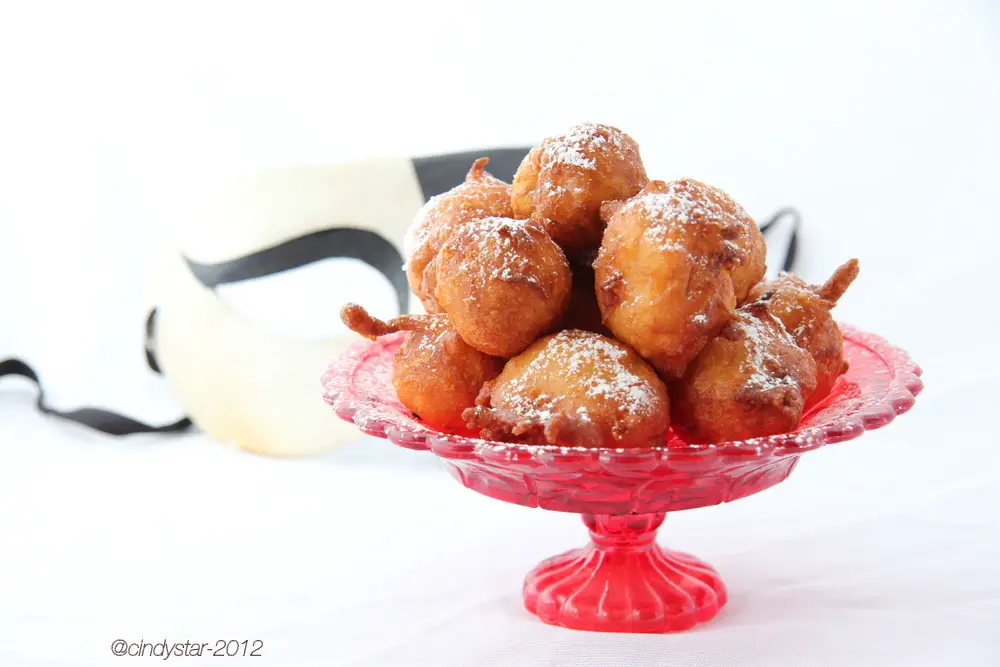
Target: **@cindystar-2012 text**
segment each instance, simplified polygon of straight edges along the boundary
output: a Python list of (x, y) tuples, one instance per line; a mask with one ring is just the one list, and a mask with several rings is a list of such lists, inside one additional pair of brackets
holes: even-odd
[(129, 642), (123, 639), (117, 639), (111, 643), (111, 654), (121, 657), (157, 657), (165, 660), (171, 657), (198, 657), (205, 656), (228, 657), (262, 657), (263, 640), (217, 640), (210, 642), (197, 642), (189, 640), (181, 642), (170, 642), (166, 640), (151, 642), (141, 640), (137, 642)]

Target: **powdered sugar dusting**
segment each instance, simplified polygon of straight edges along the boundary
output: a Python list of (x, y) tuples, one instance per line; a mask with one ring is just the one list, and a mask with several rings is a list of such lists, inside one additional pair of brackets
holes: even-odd
[[(691, 235), (685, 228), (710, 226), (731, 231), (742, 238), (749, 234), (748, 226), (752, 221), (742, 208), (723, 191), (691, 179), (682, 179), (668, 183), (659, 183), (660, 189), (650, 188), (629, 200), (620, 211), (624, 215), (640, 214), (648, 223), (643, 233), (643, 239), (665, 251), (688, 252), (686, 239)], [(727, 238), (723, 243), (726, 249), (738, 259), (744, 254), (739, 244)]]
[[(441, 349), (442, 345), (442, 339), (448, 335), (449, 329), (444, 326), (438, 326), (426, 331), (410, 332), (410, 336), (417, 336), (417, 349), (424, 352), (430, 353), (434, 353)], [(427, 368), (431, 371), (436, 371), (436, 367), (432, 365)]]
[(562, 196), (568, 192), (567, 188), (565, 186), (557, 184), (549, 180), (542, 182), (540, 187), (546, 196), (553, 198)]
[(610, 143), (615, 150), (621, 151), (623, 147), (618, 133), (606, 127), (593, 123), (583, 123), (572, 127), (565, 135), (545, 140), (541, 145), (543, 164), (555, 164), (570, 165), (593, 171), (596, 167), (596, 162), (592, 155), (597, 151), (604, 149)]
[(642, 207), (647, 216), (656, 220), (673, 223), (687, 224), (696, 220), (701, 221), (711, 221), (722, 215), (722, 209), (709, 199), (697, 199), (688, 191), (676, 189), (672, 186), (667, 192), (650, 192), (638, 198), (636, 204)]
[[(426, 243), (432, 240), (440, 220), (452, 220), (460, 222), (481, 217), (503, 215), (505, 209), (509, 209), (509, 185), (484, 172), (476, 177), (471, 177), (446, 192), (433, 196), (419, 209), (404, 235), (403, 244), (404, 258), (408, 260)], [(435, 242), (439, 244), (446, 239), (440, 238)]]
[(489, 281), (516, 281), (538, 284), (538, 268), (530, 260), (531, 254), (522, 249), (538, 243), (537, 237), (533, 236), (527, 227), (527, 220), (497, 217), (486, 217), (468, 223), (462, 230), (462, 244), (470, 244), (479, 251), (475, 256), (475, 261), (466, 261), (460, 269), (463, 273), (475, 279), (478, 284), (484, 285)]
[(721, 190), (690, 179), (669, 182), (663, 191), (650, 191), (633, 198), (627, 205), (631, 211), (636, 207), (642, 207), (647, 217), (670, 224), (708, 223), (718, 224), (730, 217), (725, 210), (732, 205), (739, 213), (743, 210)]
[[(625, 365), (627, 354), (625, 350), (602, 336), (595, 334), (582, 335), (578, 332), (563, 331), (552, 337), (544, 350), (535, 357), (515, 380), (508, 385), (509, 389), (504, 398), (510, 408), (527, 417), (544, 420), (550, 418), (565, 398), (572, 402), (573, 397), (553, 396), (546, 394), (530, 395), (529, 387), (536, 386), (544, 374), (551, 372), (553, 365), (564, 368), (566, 376), (574, 376), (583, 394), (582, 398), (608, 402), (616, 407), (622, 416), (641, 416), (653, 413), (660, 398), (649, 382), (633, 373)], [(585, 406), (576, 407), (576, 413), (586, 420), (591, 418)]]
[(779, 377), (770, 369), (781, 368), (780, 360), (772, 352), (779, 345), (795, 347), (794, 342), (786, 331), (781, 322), (768, 313), (761, 315), (770, 321), (768, 323), (747, 313), (738, 313), (731, 324), (745, 334), (748, 345), (749, 356), (744, 360), (740, 370), (748, 376), (744, 387), (756, 391), (764, 391), (783, 386), (799, 388), (797, 380), (789, 375)]

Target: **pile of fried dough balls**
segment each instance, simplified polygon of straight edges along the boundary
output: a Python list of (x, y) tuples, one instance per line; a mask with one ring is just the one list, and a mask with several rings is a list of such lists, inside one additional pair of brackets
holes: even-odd
[(580, 447), (640, 447), (665, 445), (669, 427), (688, 443), (717, 443), (794, 431), (805, 410), (823, 400), (846, 369), (841, 332), (829, 313), (859, 272), (856, 259), (846, 263), (822, 286), (813, 286), (788, 273), (764, 282), (766, 245), (754, 220), (722, 190), (689, 178), (668, 182), (647, 179), (636, 141), (615, 127), (587, 122), (546, 140), (528, 152), (510, 185), (487, 173), (485, 157), (474, 162), (464, 183), (427, 201), (407, 234), (407, 279), (426, 312), (380, 322), (355, 303), (344, 306), (340, 315), (349, 328), (371, 339), (401, 330), (409, 331), (394, 360), (392, 380), (400, 401), (431, 428), (509, 442)]

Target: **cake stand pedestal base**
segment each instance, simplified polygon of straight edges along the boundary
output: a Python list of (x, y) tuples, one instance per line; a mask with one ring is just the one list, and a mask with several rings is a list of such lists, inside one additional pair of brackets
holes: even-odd
[(590, 544), (544, 561), (526, 577), (523, 590), (524, 603), (527, 609), (548, 624), (589, 631), (664, 633), (684, 630), (714, 617), (727, 601), (726, 589), (719, 575), (712, 567), (689, 555), (661, 548), (655, 541), (656, 532), (664, 520), (665, 513), (629, 515), (582, 515), (592, 537)]

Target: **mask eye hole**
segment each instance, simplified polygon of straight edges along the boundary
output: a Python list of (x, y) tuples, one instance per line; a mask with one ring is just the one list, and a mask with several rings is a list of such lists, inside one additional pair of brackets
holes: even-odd
[(267, 276), (216, 286), (217, 296), (233, 310), (262, 330), (286, 337), (304, 340), (324, 340), (353, 335), (339, 320), (339, 309), (343, 303), (352, 302), (363, 304), (375, 317), (386, 319), (399, 315), (399, 298), (393, 285), (381, 272), (364, 262), (353, 258), (337, 257), (325, 259), (303, 266)]

